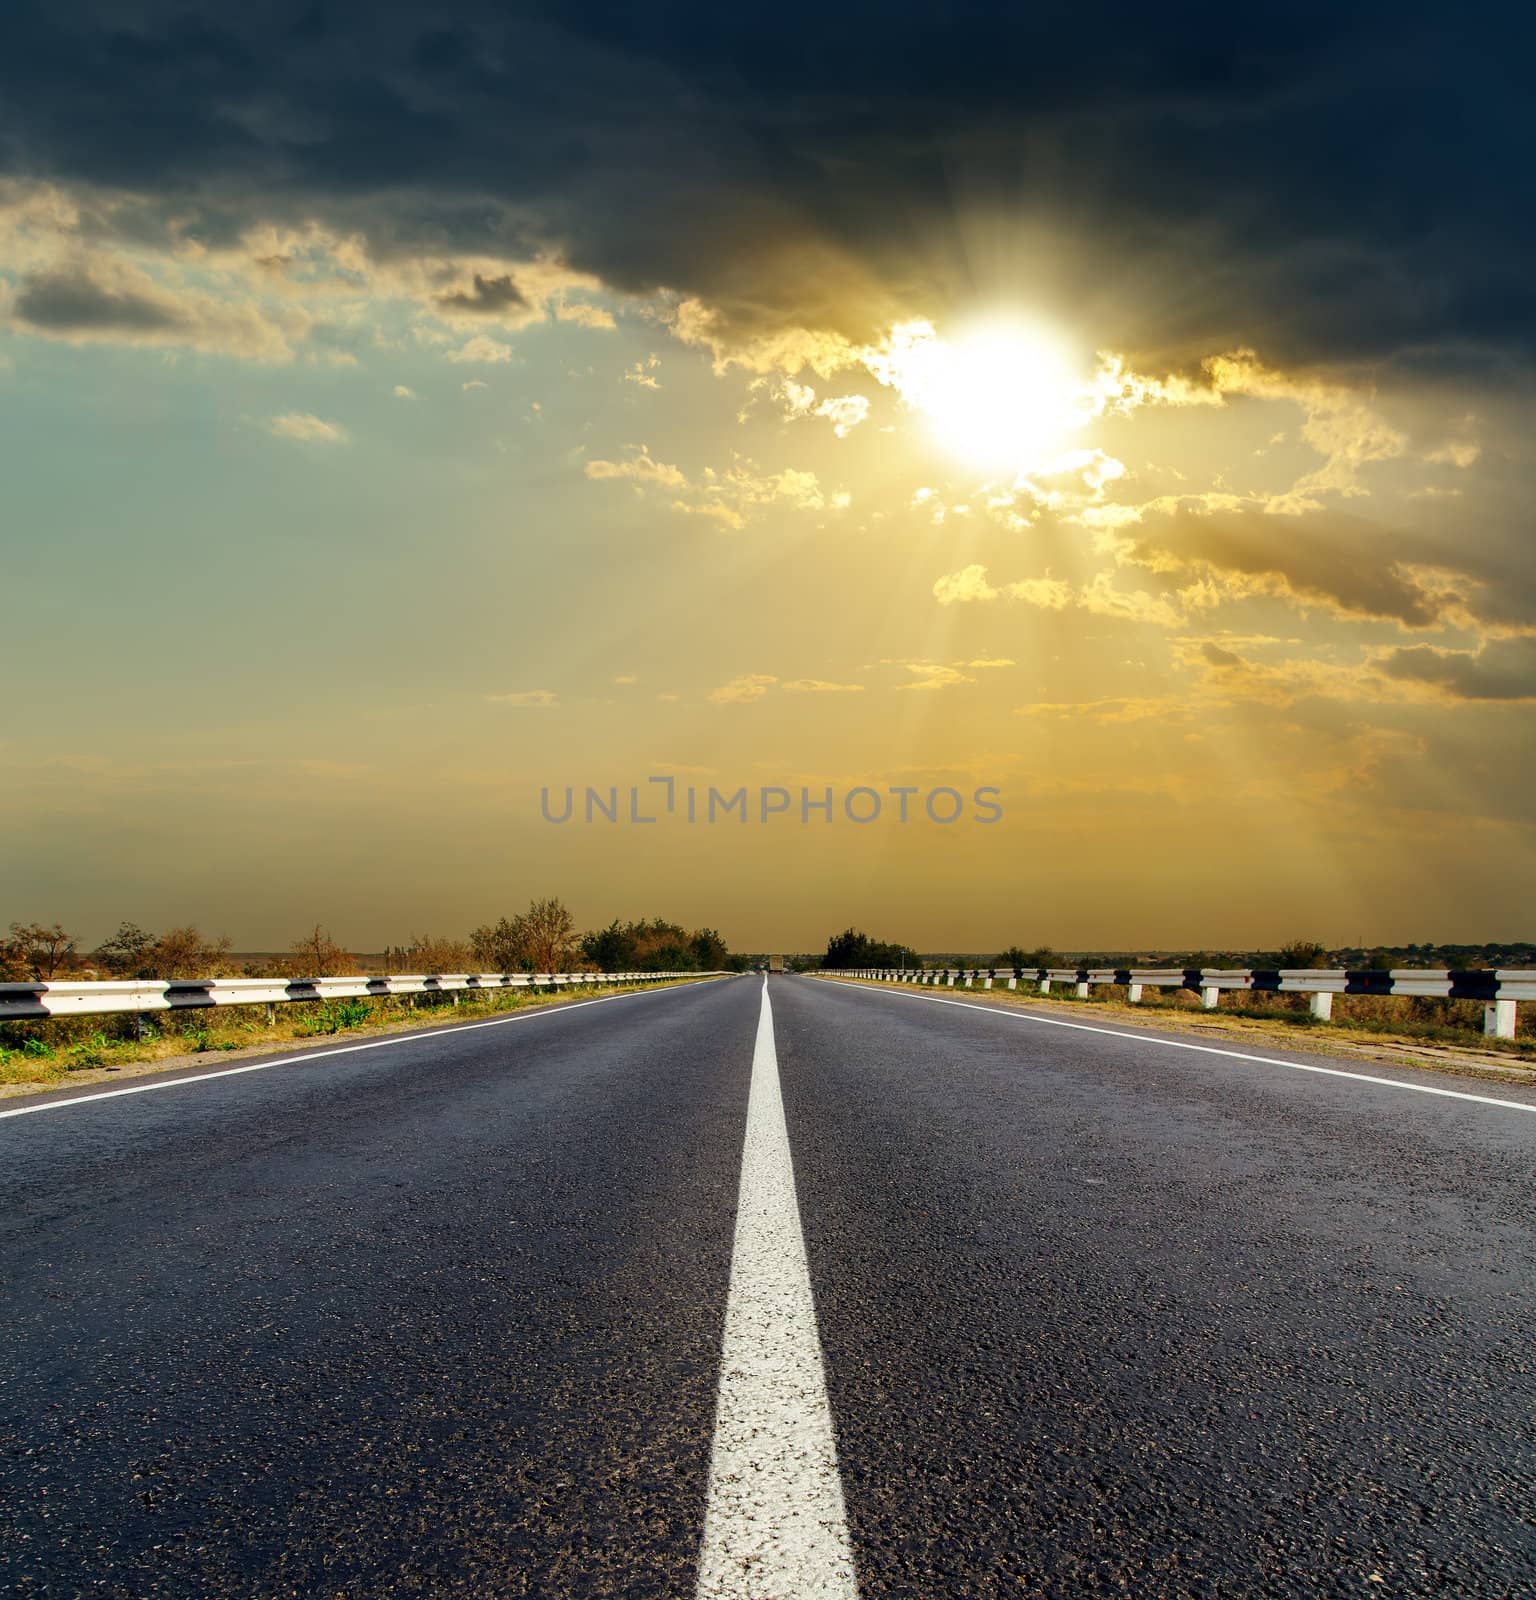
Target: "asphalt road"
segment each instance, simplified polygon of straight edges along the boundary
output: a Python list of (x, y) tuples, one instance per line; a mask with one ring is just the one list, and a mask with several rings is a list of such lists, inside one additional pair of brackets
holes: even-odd
[(1068, 1027), (920, 996), (781, 977), (739, 978), (391, 1040), (386, 1046), (0, 1118), (0, 1593), (31, 1597), (694, 1596), (1264, 1597), (1536, 1596), (1536, 1094), (1407, 1070), (1375, 1084), (1332, 1061), (1277, 1049), (1272, 1064), (1189, 1050), (1146, 1030)]

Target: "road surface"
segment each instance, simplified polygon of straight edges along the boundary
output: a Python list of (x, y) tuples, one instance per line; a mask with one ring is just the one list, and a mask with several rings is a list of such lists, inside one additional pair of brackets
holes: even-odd
[(1536, 1093), (1438, 1074), (1363, 1073), (1288, 1050), (1258, 1061), (1072, 1012), (1073, 1025), (915, 994), (778, 976), (737, 978), (550, 1009), (227, 1073), (194, 1072), (142, 1092), (4, 1101), (0, 1118), (0, 1592), (27, 1597), (743, 1596), (802, 1597), (1521, 1597), (1536, 1595)]

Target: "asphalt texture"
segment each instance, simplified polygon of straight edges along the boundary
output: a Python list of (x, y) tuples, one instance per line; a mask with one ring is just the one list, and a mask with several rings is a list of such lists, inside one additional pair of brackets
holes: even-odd
[[(1536, 1114), (1168, 1047), (1152, 1033), (1082, 1031), (907, 994), (777, 976), (771, 982), (780, 1081), (860, 1594), (867, 1596), (1196, 1597), (1425, 1596), (1520, 1600), (1536, 1595)], [(690, 1596), (702, 1528), (760, 982), (746, 977), (404, 1039), (384, 1047), (0, 1121), (0, 1592), (31, 1597)], [(1401, 1070), (1395, 1078), (1523, 1103), (1532, 1091)]]

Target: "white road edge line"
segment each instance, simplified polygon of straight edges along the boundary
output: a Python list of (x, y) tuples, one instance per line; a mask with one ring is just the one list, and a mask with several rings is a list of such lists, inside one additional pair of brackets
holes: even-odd
[[(699, 985), (695, 983), (667, 985), (665, 989), (628, 992), (575, 1003), (540, 1008), (482, 1022), (451, 1025), (359, 1044), (303, 1052), (295, 1056), (262, 1061), (184, 1077), (168, 1078), (85, 1095), (71, 1096), (7, 1110), (0, 1110), (0, 1120), (158, 1090), (162, 1090), (232, 1076), (408, 1042), (423, 1042), (516, 1021), (525, 1021), (623, 999), (636, 998)], [(721, 979), (704, 979), (703, 983), (715, 982)]]
[(705, 1522), (698, 1567), (697, 1600), (857, 1600), (858, 1592), (780, 1086), (768, 989), (765, 977), (752, 1069)]
[[(856, 982), (846, 985), (861, 991), (958, 1007), (972, 1013), (1096, 1033), (1175, 1048), (1369, 1083), (1407, 1091), (1528, 1112), (1536, 1112), (1536, 1103), (1514, 1102), (1499, 1098), (1393, 1080), (1366, 1074), (1267, 1057), (1234, 1050), (1171, 1039), (1154, 1034), (1116, 1029), (1001, 1009), (933, 996), (909, 993), (875, 984)], [(836, 984), (847, 980), (823, 979)]]

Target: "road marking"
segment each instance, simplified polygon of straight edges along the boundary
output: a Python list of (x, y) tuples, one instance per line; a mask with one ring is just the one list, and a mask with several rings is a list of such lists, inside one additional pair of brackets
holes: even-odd
[[(387, 1039), (321, 1050), (306, 1051), (296, 1056), (267, 1060), (189, 1076), (163, 1079), (85, 1095), (73, 1096), (7, 1110), (0, 1111), (0, 1120), (130, 1095), (166, 1089), (354, 1052), (376, 1049), (407, 1042), (423, 1042), (516, 1021), (524, 1021), (618, 1000), (657, 994), (676, 988), (700, 986), (700, 980), (689, 984), (669, 985), (664, 989), (622, 993), (586, 1001), (544, 1007), (486, 1021), (408, 1033)], [(705, 978), (704, 983), (722, 980)]]
[(857, 1600), (858, 1594), (779, 1079), (767, 983), (765, 978), (752, 1070), (707, 1505), (696, 1594), (699, 1600)]
[[(1404, 1082), (1367, 1074), (1274, 1058), (1218, 1047), (1171, 1039), (1159, 1035), (1121, 1030), (932, 996), (907, 993), (903, 990), (856, 982), (848, 986), (892, 997), (915, 999), (957, 1007), (973, 1013), (1066, 1028), (1269, 1065), (1285, 1067), (1295, 1070), (1344, 1078), (1414, 1092), (1527, 1112), (1536, 1112), (1536, 1103), (1514, 1102), (1499, 1098)], [(847, 980), (823, 979), (842, 984)]]

